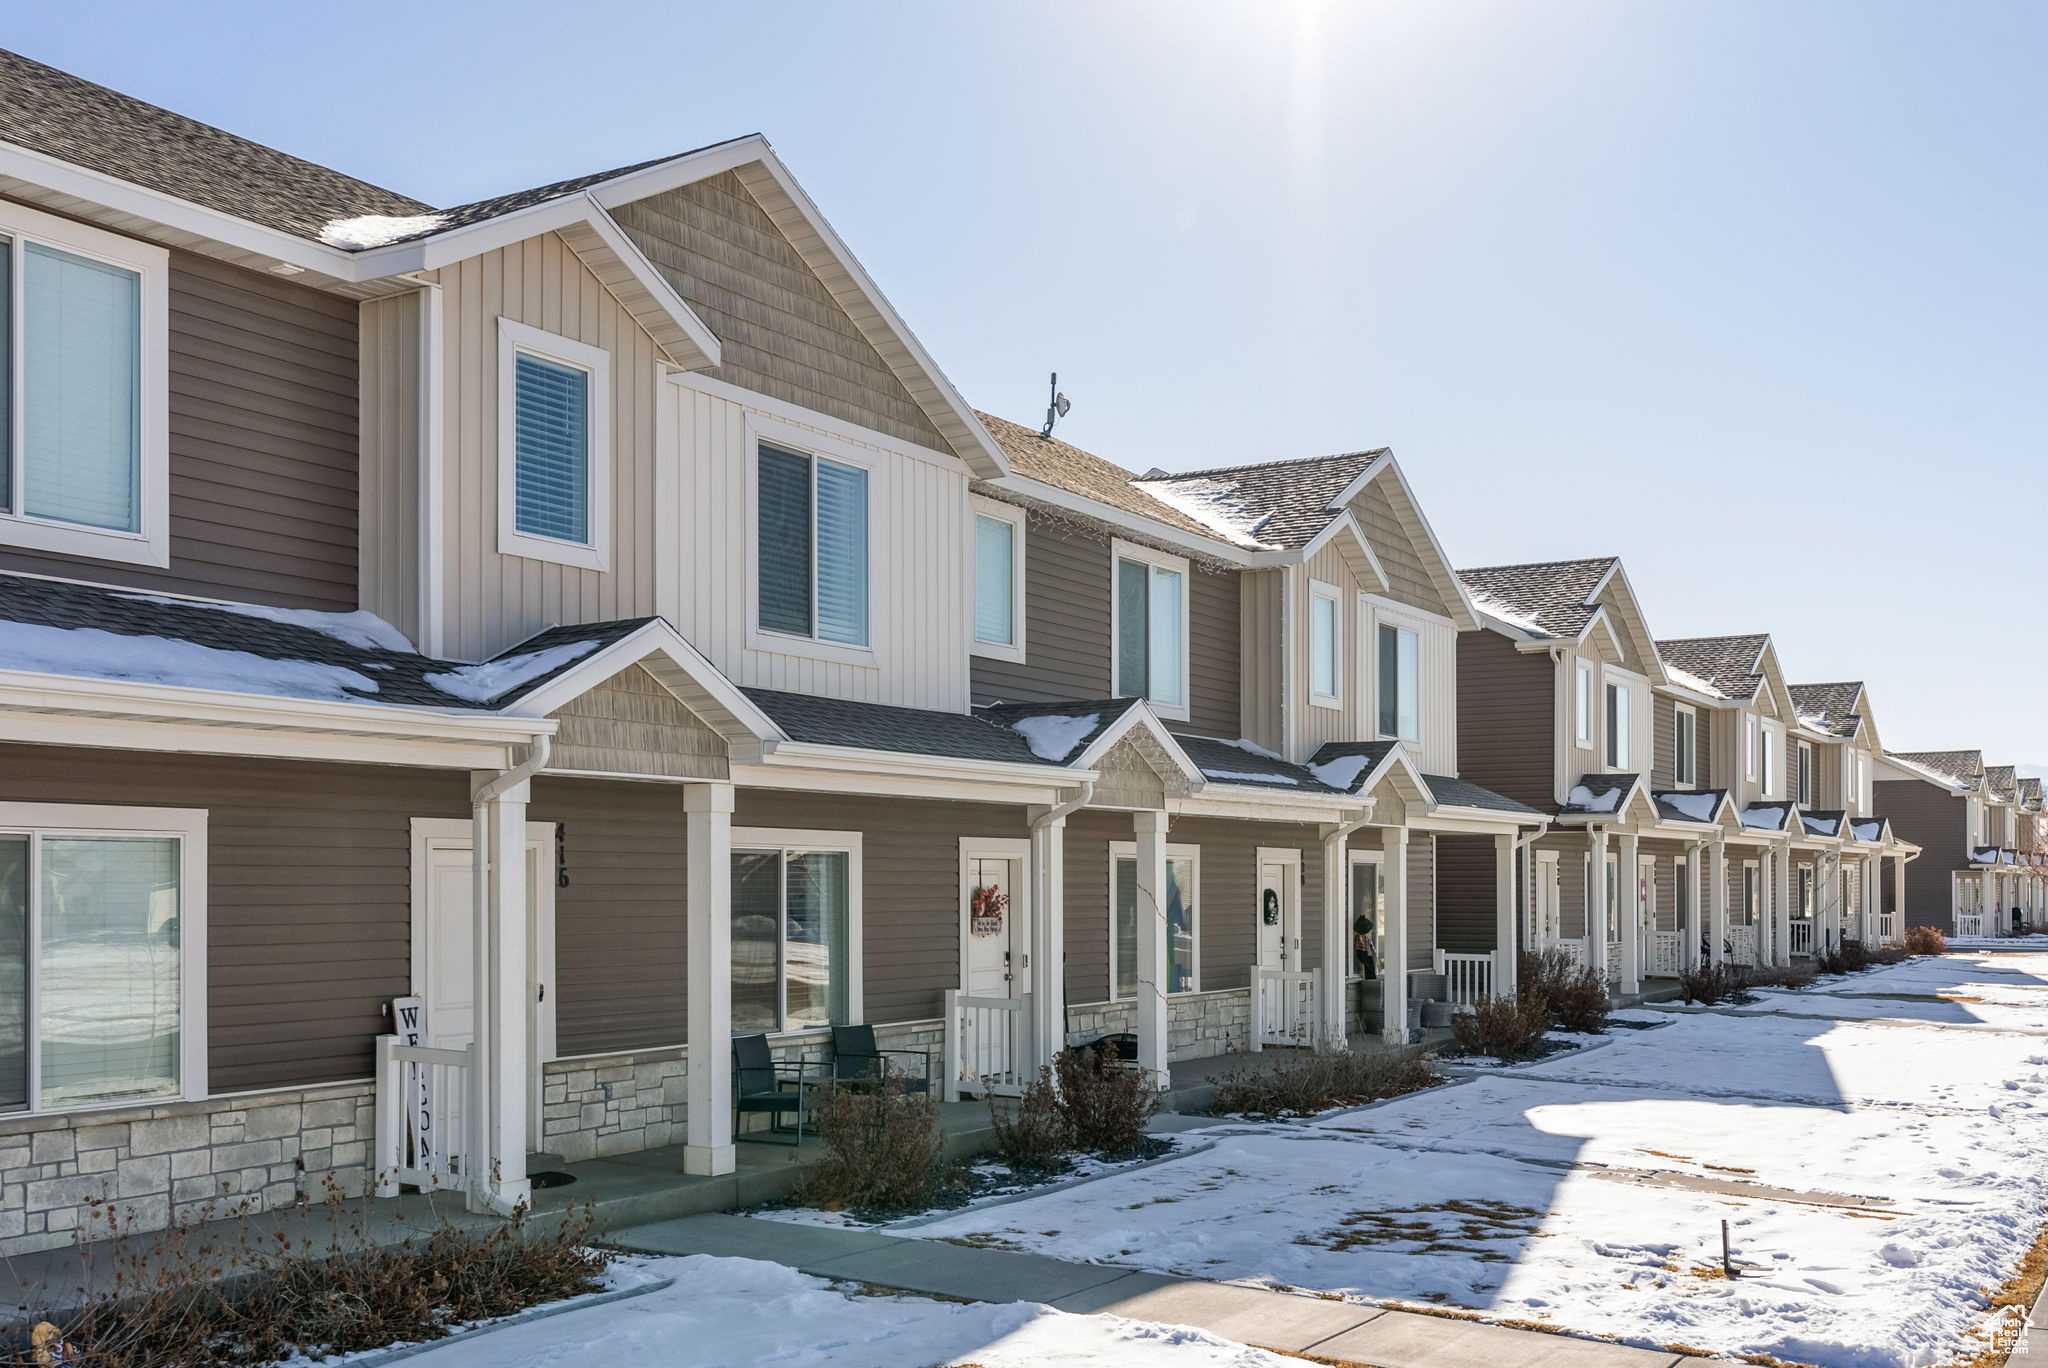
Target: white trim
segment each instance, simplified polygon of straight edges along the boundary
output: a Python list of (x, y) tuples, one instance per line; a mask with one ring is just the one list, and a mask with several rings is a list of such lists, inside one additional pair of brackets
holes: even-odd
[[(1297, 847), (1262, 847), (1255, 847), (1255, 889), (1264, 884), (1264, 867), (1269, 864), (1279, 864), (1286, 868), (1289, 885), (1286, 891), (1287, 902), (1282, 910), (1281, 930), (1287, 969), (1298, 971), (1302, 969), (1304, 957), (1302, 922), (1303, 866), (1302, 851)], [(1263, 911), (1262, 904), (1253, 907), (1254, 927), (1254, 966), (1277, 969), (1283, 966), (1265, 966), (1259, 960), (1259, 932)]]
[(1762, 798), (1767, 801), (1782, 800), (1785, 777), (1784, 727), (1776, 721), (1765, 720), (1760, 723), (1760, 743), (1759, 763), (1761, 771), (1759, 785)]
[(968, 631), (971, 656), (1022, 663), (1027, 660), (1026, 622), (1027, 586), (1026, 548), (1028, 515), (1021, 507), (974, 494), (970, 498), (970, 519), (983, 517), (1008, 524), (1011, 529), (1011, 641), (1007, 643), (986, 642), (979, 638), (972, 620), (979, 595), (978, 568), (978, 526), (970, 543), (970, 562), (975, 568), (974, 592), (970, 597), (970, 621)]
[[(750, 411), (745, 414), (744, 463), (744, 522), (745, 644), (750, 650), (880, 670), (885, 662), (875, 643), (887, 635), (879, 610), (889, 596), (875, 594), (876, 583), (887, 583), (891, 566), (874, 535), (874, 510), (887, 494), (876, 453), (808, 428)], [(863, 471), (867, 482), (868, 523), (865, 596), (866, 606), (866, 644), (841, 643), (765, 629), (760, 624), (759, 562), (760, 554), (759, 503), (760, 448), (765, 444), (812, 461), (812, 566), (809, 574), (814, 634), (818, 593), (816, 578), (816, 462), (821, 459)]]
[(1576, 749), (1587, 750), (1596, 749), (1598, 738), (1596, 715), (1600, 701), (1595, 662), (1583, 657), (1574, 657), (1572, 705), (1574, 714), (1571, 736)]
[[(497, 549), (500, 554), (542, 560), (597, 572), (607, 570), (611, 552), (613, 472), (611, 354), (607, 350), (501, 316), (496, 319), (498, 339), (496, 414), (497, 432)], [(585, 453), (587, 540), (579, 543), (521, 531), (517, 528), (516, 431), (516, 359), (521, 352), (583, 371), (587, 376), (587, 448)]]
[[(168, 469), (168, 280), (169, 252), (162, 247), (0, 199), (0, 233), (10, 239), (0, 250), (8, 253), (12, 286), (5, 325), (8, 332), (8, 373), (0, 379), (0, 397), (7, 415), (8, 488), (0, 516), (0, 543), (50, 553), (162, 567), (170, 565)], [(29, 515), (25, 500), (27, 462), (25, 375), (28, 351), (25, 335), (25, 239), (37, 240), (70, 254), (100, 260), (137, 275), (137, 414), (135, 490), (137, 531), (111, 530)]]
[[(967, 464), (951, 453), (913, 443), (902, 438), (696, 372), (676, 370), (666, 376), (668, 384), (758, 412), (765, 419), (782, 422), (811, 433), (922, 462), (955, 474), (970, 473)], [(990, 487), (1005, 488), (1008, 480), (988, 481)]]
[[(1673, 729), (1674, 759), (1673, 788), (1690, 790), (1698, 788), (1699, 730), (1699, 712), (1697, 706), (1673, 700)], [(1682, 749), (1679, 744), (1681, 729), (1677, 721), (1681, 716), (1690, 719), (1689, 745)], [(1687, 761), (1682, 778), (1678, 761), (1682, 757)]]
[[(1425, 726), (1424, 705), (1428, 691), (1425, 681), (1425, 631), (1431, 624), (1422, 616), (1409, 617), (1404, 606), (1382, 607), (1375, 605), (1371, 611), (1369, 641), (1360, 643), (1360, 653), (1368, 661), (1371, 678), (1371, 711), (1361, 727), (1379, 740), (1396, 740), (1420, 750), (1425, 740), (1423, 734)], [(1385, 683), (1381, 673), (1379, 633), (1386, 628), (1408, 633), (1414, 640), (1415, 664), (1415, 696), (1412, 702), (1416, 734), (1408, 737), (1381, 728), (1382, 698)], [(1401, 701), (1397, 694), (1395, 716), (1398, 724)], [(1397, 643), (1396, 662), (1398, 684), (1399, 651)]]
[[(1166, 861), (1185, 860), (1191, 864), (1193, 888), (1182, 888), (1182, 898), (1191, 908), (1193, 954), (1191, 967), (1193, 986), (1186, 990), (1166, 992), (1166, 997), (1190, 997), (1201, 993), (1201, 946), (1204, 912), (1201, 890), (1201, 849), (1200, 845), (1168, 843), (1163, 847)], [(1108, 932), (1109, 952), (1107, 986), (1109, 1002), (1134, 1001), (1117, 992), (1118, 957), (1117, 936), (1117, 866), (1121, 859), (1137, 860), (1136, 841), (1113, 841), (1109, 843), (1108, 910)], [(1162, 931), (1161, 940), (1170, 946), (1170, 934)]]
[(419, 398), (417, 404), (419, 585), (418, 638), (422, 653), (440, 659), (444, 652), (446, 608), (446, 510), (445, 401), (444, 383), (445, 293), (438, 283), (422, 284), (419, 305)]
[(1372, 606), (1375, 611), (1406, 617), (1427, 625), (1433, 625), (1459, 631), (1457, 622), (1451, 617), (1389, 598), (1383, 595), (1362, 590), (1357, 593), (1360, 600)]
[[(864, 861), (863, 832), (733, 826), (730, 836), (730, 852), (775, 850), (787, 853), (845, 853), (848, 857), (847, 960), (847, 1002), (848, 1024), (864, 1023)], [(826, 1028), (804, 1028), (769, 1033), (772, 1040), (787, 1041), (823, 1035)]]
[(1274, 566), (1296, 563), (1303, 558), (1296, 552), (1250, 552), (1223, 539), (1220, 534), (1197, 533), (1110, 505), (1056, 486), (1016, 474), (982, 482), (986, 487), (1004, 491), (1055, 509), (1080, 515), (1110, 528), (1145, 537), (1179, 548), (1183, 553), (1242, 568)]
[[(1309, 614), (1307, 687), (1311, 705), (1336, 710), (1342, 709), (1345, 676), (1343, 643), (1345, 619), (1342, 596), (1336, 586), (1310, 577), (1308, 581)], [(1330, 639), (1328, 643), (1332, 688), (1327, 693), (1316, 688), (1318, 633), (1318, 601), (1330, 604)]]
[[(976, 859), (993, 859), (1013, 864), (1014, 884), (1009, 906), (1013, 917), (1020, 911), (1028, 918), (1034, 906), (1030, 881), (1032, 874), (1029, 838), (959, 837), (958, 842), (959, 991), (969, 994), (970, 916), (970, 862)], [(1040, 989), (1039, 968), (1029, 962), (1028, 948), (1022, 952), (1025, 962), (1021, 967), (1030, 975), (1027, 992), (1036, 993)], [(1014, 921), (1007, 935), (1012, 949), (1020, 942)], [(1028, 947), (1033, 939), (1028, 921), (1024, 925), (1022, 944)], [(1063, 976), (1064, 964), (1054, 967)]]
[(198, 1100), (208, 1096), (208, 1053), (211, 1034), (208, 1019), (208, 810), (202, 809), (0, 801), (0, 831), (28, 835), (36, 846), (44, 836), (91, 835), (176, 839), (179, 845), (179, 1076), (176, 1094), (88, 1101), (47, 1108), (41, 1105), (39, 1027), (41, 998), (39, 858), (32, 854), (27, 874), (30, 903), (26, 1061), (28, 1069), (28, 1107), (11, 1115), (57, 1115), (110, 1108), (158, 1105), (170, 1100)]
[[(1188, 559), (1135, 543), (1113, 538), (1111, 545), (1110, 606), (1110, 662), (1109, 697), (1122, 697), (1120, 686), (1121, 663), (1118, 658), (1121, 636), (1120, 582), (1119, 560), (1130, 560), (1180, 576), (1180, 619), (1179, 703), (1166, 703), (1150, 698), (1148, 638), (1148, 677), (1145, 701), (1154, 713), (1161, 718), (1186, 721), (1189, 716), (1191, 680), (1190, 605), (1192, 581)], [(1148, 615), (1150, 601), (1148, 575)]]

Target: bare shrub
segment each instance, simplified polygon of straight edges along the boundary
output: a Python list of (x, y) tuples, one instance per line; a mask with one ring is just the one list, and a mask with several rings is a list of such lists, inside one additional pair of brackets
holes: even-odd
[(1457, 1042), (1468, 1051), (1509, 1061), (1529, 1057), (1543, 1039), (1549, 1024), (1549, 1012), (1540, 1000), (1520, 995), (1489, 995), (1479, 997), (1472, 1011), (1453, 1016), (1452, 1029)]
[(1845, 967), (1844, 972), (1856, 972), (1871, 967), (1872, 957), (1870, 950), (1862, 940), (1844, 938), (1839, 945), (1839, 956)]
[(1937, 928), (1930, 926), (1911, 926), (1906, 929), (1903, 942), (1904, 948), (1909, 955), (1919, 956), (1941, 954), (1947, 950), (1946, 936)]
[(1794, 991), (1810, 987), (1816, 979), (1812, 968), (1804, 966), (1762, 966), (1743, 970), (1743, 987), (1775, 987)]
[[(103, 1287), (79, 1304), (75, 1288), (33, 1288), (20, 1307), (26, 1329), (0, 1333), (0, 1364), (64, 1363), (79, 1368), (242, 1368), (300, 1356), (315, 1358), (443, 1337), (462, 1324), (600, 1290), (611, 1253), (588, 1247), (595, 1218), (588, 1208), (577, 1209), (547, 1233), (536, 1232), (523, 1209), (505, 1224), (469, 1231), (444, 1223), (392, 1247), (370, 1242), (364, 1202), (346, 1198), (330, 1181), (325, 1199), (326, 1235), (291, 1236), (251, 1220), (259, 1214), (251, 1201), (213, 1205), (158, 1236), (131, 1236), (124, 1208), (103, 1202), (90, 1209), (82, 1255), (89, 1285)], [(46, 1351), (53, 1336), (66, 1350), (38, 1356), (39, 1326)], [(112, 1261), (105, 1278), (90, 1278), (96, 1257)]]
[(1353, 1106), (1423, 1090), (1443, 1082), (1432, 1051), (1419, 1047), (1375, 1051), (1323, 1050), (1291, 1057), (1274, 1068), (1240, 1067), (1217, 1078), (1218, 1090), (1210, 1109), (1216, 1115), (1244, 1115), (1262, 1119), (1311, 1115), (1340, 1106)]
[(1678, 978), (1682, 1000), (1688, 1005), (1716, 1005), (1739, 991), (1743, 985), (1743, 978), (1734, 966), (1722, 964), (1700, 964), (1684, 968)]
[(1073, 1147), (1068, 1122), (1050, 1067), (1041, 1067), (1037, 1076), (1013, 1103), (989, 1097), (991, 1127), (995, 1134), (997, 1154), (1013, 1173), (1026, 1176), (1041, 1176), (1057, 1173), (1071, 1166), (1070, 1157)]
[(886, 1216), (923, 1210), (941, 1202), (957, 1181), (957, 1174), (943, 1162), (937, 1103), (926, 1094), (908, 1092), (901, 1078), (888, 1078), (873, 1086), (856, 1089), (835, 1088), (826, 1091), (811, 1113), (812, 1123), (826, 1151), (824, 1158), (807, 1172), (796, 1199), (825, 1209)]
[(1147, 1139), (1146, 1124), (1159, 1107), (1159, 1096), (1142, 1070), (1121, 1067), (1101, 1049), (1064, 1050), (1054, 1057), (1053, 1068), (1068, 1137), (1071, 1147), (1109, 1159), (1123, 1159), (1143, 1151)]
[(1517, 994), (1542, 1004), (1545, 1014), (1552, 1012), (1551, 1004), (1555, 998), (1564, 994), (1570, 981), (1583, 971), (1578, 959), (1568, 948), (1552, 945), (1540, 951), (1523, 951), (1518, 955), (1516, 985)]
[(1581, 965), (1577, 957), (1565, 947), (1551, 946), (1540, 952), (1521, 952), (1517, 967), (1517, 994), (1538, 1005), (1550, 1020), (1565, 1030), (1593, 1033), (1604, 1033), (1609, 1009), (1606, 981), (1602, 970)]

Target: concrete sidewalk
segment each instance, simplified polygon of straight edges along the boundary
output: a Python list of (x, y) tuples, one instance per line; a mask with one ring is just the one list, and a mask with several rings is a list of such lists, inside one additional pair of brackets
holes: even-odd
[(1325, 1299), (1054, 1259), (1040, 1255), (857, 1231), (804, 1226), (725, 1214), (705, 1214), (616, 1231), (612, 1240), (631, 1251), (661, 1255), (711, 1254), (776, 1262), (813, 1275), (910, 1292), (980, 1301), (1038, 1301), (1075, 1313), (1104, 1313), (1191, 1327), (1260, 1347), (1374, 1368), (1677, 1368), (1728, 1362)]

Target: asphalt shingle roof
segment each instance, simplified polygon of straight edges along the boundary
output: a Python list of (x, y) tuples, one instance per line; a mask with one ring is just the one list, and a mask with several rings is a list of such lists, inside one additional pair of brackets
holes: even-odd
[(1237, 539), (1291, 550), (1308, 544), (1342, 512), (1329, 506), (1361, 473), (1387, 452), (1383, 448), (1369, 451), (1142, 477), (1133, 482), (1138, 488), (1172, 501)]
[[(1583, 774), (1568, 796), (1569, 801), (1560, 808), (1561, 813), (1575, 815), (1605, 815), (1617, 811), (1627, 792), (1642, 780), (1642, 775), (1630, 773)], [(1585, 798), (1577, 797), (1582, 792)]]
[(1176, 735), (1175, 740), (1206, 777), (1214, 782), (1276, 788), (1296, 792), (1334, 793), (1343, 791), (1325, 783), (1304, 767), (1221, 740), (1193, 735)]
[(1846, 738), (1855, 736), (1861, 718), (1855, 711), (1863, 689), (1862, 682), (1833, 682), (1817, 684), (1796, 684), (1788, 686), (1796, 713), (1801, 722), (1827, 734)]
[(1605, 557), (1588, 559), (1461, 569), (1455, 573), (1472, 597), (1475, 609), (1543, 636), (1573, 640), (1583, 632), (1599, 608), (1591, 600), (1597, 585), (1612, 571), (1619, 558)]
[(1769, 641), (1767, 633), (1719, 637), (1664, 640), (1655, 643), (1659, 655), (1668, 668), (1675, 668), (1709, 686), (1711, 692), (1731, 700), (1747, 700), (1754, 697), (1765, 680), (1760, 670), (1762, 654)]
[(1954, 783), (1975, 788), (1984, 772), (1981, 750), (1957, 750), (1937, 752), (1902, 752), (1888, 753), (1888, 757), (1931, 772)]
[(1984, 770), (1986, 786), (1991, 796), (2009, 802), (2017, 801), (2018, 795), (2018, 783), (2015, 767), (2011, 765), (1986, 766)]
[(1651, 796), (1661, 819), (1700, 824), (1711, 824), (1717, 821), (1728, 796), (1727, 789), (1655, 790)]
[(1056, 487), (1205, 538), (1221, 540), (1216, 531), (1136, 486), (1131, 471), (1056, 438), (1042, 438), (1037, 430), (985, 412), (979, 412), (982, 423), (1010, 459), (1012, 473)]
[(803, 743), (864, 748), (925, 755), (1035, 765), (1048, 763), (1034, 754), (1023, 735), (1002, 724), (974, 714), (943, 712), (754, 688), (742, 690), (791, 739)]
[(1520, 814), (1542, 819), (1545, 815), (1540, 810), (1460, 778), (1423, 774), (1423, 778), (1436, 802), (1443, 805), (1474, 808)]
[(1395, 741), (1326, 742), (1309, 758), (1308, 767), (1319, 776), (1334, 774), (1342, 776), (1349, 770), (1348, 782), (1336, 786), (1342, 791), (1355, 793), (1359, 791), (1366, 779), (1400, 743)]
[(1798, 809), (1795, 803), (1789, 801), (1753, 802), (1743, 809), (1740, 815), (1741, 826), (1749, 829), (1771, 831), (1788, 831)]
[(2040, 810), (2044, 801), (2043, 781), (2038, 777), (2022, 777), (2017, 780), (2022, 803), (2030, 810)]

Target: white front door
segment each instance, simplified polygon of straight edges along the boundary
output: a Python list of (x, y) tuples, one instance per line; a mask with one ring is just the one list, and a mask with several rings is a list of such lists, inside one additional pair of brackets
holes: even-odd
[(1261, 863), (1259, 901), (1255, 911), (1259, 968), (1288, 972), (1300, 968), (1298, 917), (1292, 873), (1295, 866), (1283, 861), (1266, 861)]
[[(474, 1042), (475, 994), (472, 824), (458, 819), (414, 819), (414, 866), (413, 993), (425, 1003), (428, 1046), (455, 1049)], [(529, 1144), (537, 1148), (542, 1127), (540, 1067), (555, 1054), (554, 949), (554, 882), (549, 873), (554, 841), (553, 824), (527, 823), (527, 849), (529, 946), (527, 1001), (535, 1006), (528, 1016)]]
[(1552, 851), (1538, 851), (1536, 860), (1534, 941), (1538, 949), (1563, 941), (1561, 873), (1557, 853)]
[(1029, 991), (1030, 971), (1026, 928), (1027, 912), (1017, 875), (1019, 861), (1012, 858), (970, 855), (967, 860), (968, 902), (965, 914), (968, 920), (964, 990), (973, 997), (1020, 998)]

